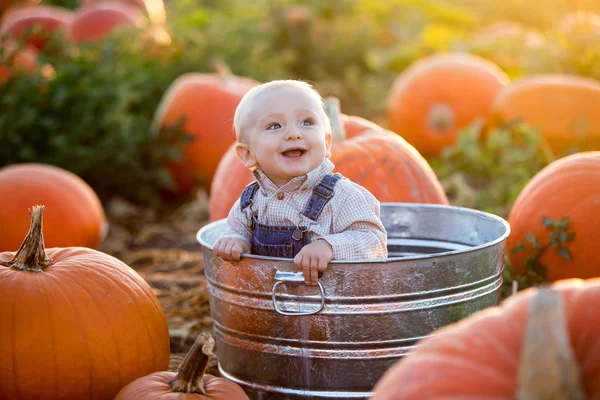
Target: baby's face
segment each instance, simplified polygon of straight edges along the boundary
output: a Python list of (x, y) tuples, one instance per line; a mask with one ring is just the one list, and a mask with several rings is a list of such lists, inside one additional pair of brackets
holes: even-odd
[(330, 156), (331, 132), (325, 132), (324, 117), (321, 105), (309, 95), (296, 88), (287, 86), (272, 88), (258, 95), (253, 102), (244, 126), (242, 143), (238, 144), (238, 154), (247, 167), (258, 167), (278, 186), (282, 186), (295, 177), (305, 174), (319, 166), (325, 158)]

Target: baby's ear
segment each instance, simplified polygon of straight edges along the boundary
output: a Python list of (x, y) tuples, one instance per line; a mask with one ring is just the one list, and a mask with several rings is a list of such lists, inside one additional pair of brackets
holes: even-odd
[(251, 169), (255, 167), (257, 163), (256, 160), (251, 153), (249, 148), (247, 144), (243, 143), (237, 143), (235, 148), (237, 157), (242, 161), (247, 168)]
[(327, 132), (325, 137), (326, 145), (326, 158), (330, 158), (331, 156), (332, 137), (332, 133), (331, 132)]

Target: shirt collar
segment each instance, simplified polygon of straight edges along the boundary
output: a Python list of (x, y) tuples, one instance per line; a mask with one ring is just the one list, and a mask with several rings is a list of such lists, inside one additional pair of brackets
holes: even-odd
[(264, 195), (271, 195), (279, 191), (291, 191), (296, 190), (305, 185), (312, 188), (325, 176), (333, 171), (334, 165), (329, 159), (325, 159), (318, 167), (310, 171), (306, 174), (295, 177), (284, 185), (278, 188), (267, 176), (263, 171), (258, 168), (253, 171), (253, 174), (261, 190)]

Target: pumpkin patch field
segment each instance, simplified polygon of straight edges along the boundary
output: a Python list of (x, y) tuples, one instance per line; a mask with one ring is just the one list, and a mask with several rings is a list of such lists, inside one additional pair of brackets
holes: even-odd
[[(233, 117), (240, 100), (251, 88), (274, 79), (298, 79), (310, 83), (322, 96), (332, 128), (331, 160), (340, 173), (369, 190), (380, 202), (419, 203), (475, 209), (500, 216), (509, 223), (499, 304), (442, 329), (381, 379), (375, 399), (405, 398), (425, 398), (429, 395), (533, 398), (526, 370), (537, 371), (535, 344), (521, 348), (526, 338), (544, 330), (550, 316), (561, 321), (560, 344), (549, 344), (566, 367), (555, 373), (579, 382), (572, 395), (600, 396), (600, 344), (597, 323), (586, 326), (581, 321), (595, 319), (594, 311), (583, 308), (599, 298), (600, 188), (600, 3), (595, 0), (533, 2), (462, 0), (377, 1), (373, 0), (40, 0), (0, 1), (0, 365), (0, 399), (110, 398), (131, 399), (179, 393), (234, 400), (247, 398), (239, 387), (219, 374), (204, 262), (196, 234), (204, 225), (224, 218), (254, 176), (236, 155)], [(493, 330), (494, 334), (479, 342), (471, 336)], [(36, 367), (44, 370), (44, 380), (34, 379)], [(481, 375), (477, 385), (467, 378), (476, 372)], [(463, 351), (474, 346), (478, 354)]]

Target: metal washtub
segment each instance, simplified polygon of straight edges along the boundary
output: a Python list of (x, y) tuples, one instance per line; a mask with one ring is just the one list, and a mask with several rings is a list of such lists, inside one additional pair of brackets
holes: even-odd
[(494, 215), (470, 209), (448, 206), (401, 203), (381, 203), (381, 215), (389, 237), (389, 258), (384, 260), (352, 261), (332, 261), (316, 287), (305, 285), (301, 273), (295, 273), (290, 259), (246, 255), (239, 263), (228, 263), (214, 256), (211, 247), (226, 227), (225, 219), (206, 225), (197, 234), (203, 253), (220, 370), (222, 375), (240, 384), (252, 399), (366, 399), (371, 395), (374, 384), (392, 364), (415, 348), (415, 343), (436, 329), (459, 320), (477, 311), (497, 304), (501, 288), (505, 241), (510, 229), (506, 221)]

